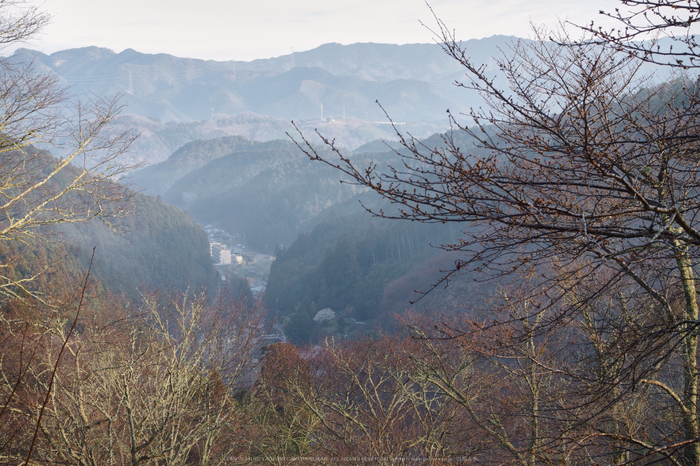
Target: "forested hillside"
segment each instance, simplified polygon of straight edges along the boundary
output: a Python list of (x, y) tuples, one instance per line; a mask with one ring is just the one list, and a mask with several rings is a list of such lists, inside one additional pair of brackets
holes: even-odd
[[(300, 232), (307, 231), (317, 223), (332, 216), (341, 216), (363, 210), (362, 201), (367, 207), (376, 203), (376, 198), (362, 195), (367, 191), (354, 184), (341, 182), (348, 179), (325, 165), (312, 162), (289, 138), (261, 143), (238, 137), (225, 137), (188, 143), (176, 151), (165, 161), (131, 173), (126, 181), (152, 195), (161, 195), (164, 200), (185, 210), (199, 223), (216, 225), (234, 235), (254, 249), (270, 253), (279, 245), (289, 245)], [(352, 158), (359, 163), (376, 163), (384, 167), (400, 159), (400, 155), (384, 142), (378, 140), (352, 151)], [(459, 133), (450, 135), (450, 142), (477, 152), (472, 138)], [(436, 134), (420, 142), (428, 147), (445, 147), (446, 139)], [(319, 145), (321, 151), (330, 152)]]
[(65, 286), (75, 286), (73, 280), (84, 275), (90, 265), (93, 247), (95, 252), (91, 274), (105, 290), (115, 294), (123, 294), (129, 298), (137, 298), (140, 292), (145, 290), (168, 292), (187, 290), (214, 290), (219, 278), (213, 267), (206, 235), (184, 212), (152, 197), (128, 192), (125, 201), (128, 214), (111, 219), (109, 223), (94, 219), (72, 225), (43, 226), (38, 234), (24, 240), (2, 243), (2, 259), (9, 282), (37, 277), (25, 284), (28, 291), (45, 294)]
[[(303, 229), (305, 224), (327, 209), (344, 202), (361, 192), (355, 186), (339, 184), (337, 173), (321, 165), (311, 163), (289, 139), (258, 143), (234, 137), (194, 142), (186, 145), (164, 162), (134, 173), (130, 180), (150, 193), (161, 194), (164, 200), (184, 209), (197, 221), (204, 224), (212, 224), (229, 232), (254, 249), (264, 252), (272, 252), (278, 245), (291, 243)], [(356, 210), (361, 208), (356, 201), (352, 208)], [(358, 156), (371, 161), (367, 156)]]
[[(195, 453), (206, 458), (205, 444), (217, 445), (234, 418), (230, 402), (213, 407), (252, 377), (251, 368), (264, 325), (261, 310), (248, 299), (238, 301), (223, 288), (211, 261), (206, 234), (181, 209), (138, 193), (115, 181), (131, 168), (120, 163), (133, 142), (133, 133), (106, 128), (121, 110), (117, 102), (96, 97), (78, 102), (57, 81), (56, 75), (38, 73), (30, 64), (0, 58), (0, 84), (2, 123), (0, 155), (0, 462), (7, 463), (77, 464), (87, 459), (91, 464), (126, 464), (138, 453), (141, 463), (164, 459), (190, 461)], [(49, 16), (22, 2), (0, 2), (0, 42), (7, 44), (32, 38), (47, 22)], [(219, 425), (200, 429), (204, 409)], [(192, 421), (187, 442), (180, 442), (184, 420)], [(76, 439), (88, 450), (74, 449)], [(245, 286), (235, 288), (245, 295)]]
[[(394, 313), (404, 313), (421, 295), (414, 290), (427, 290), (439, 280), (439, 245), (450, 242), (458, 231), (443, 225), (424, 225), (392, 222), (384, 219), (373, 218), (364, 211), (323, 221), (307, 233), (303, 233), (287, 248), (278, 249), (271, 271), (266, 297), (267, 305), (283, 323), (288, 337), (294, 342), (303, 343), (320, 340), (324, 337), (354, 338), (364, 333), (382, 328), (393, 331), (397, 329)], [(334, 312), (333, 316), (318, 322), (314, 320), (320, 310), (327, 308)], [(448, 267), (451, 261), (442, 259), (444, 266)]]
[(213, 267), (206, 233), (181, 210), (149, 196), (139, 195), (133, 197), (133, 211), (127, 216), (112, 223), (114, 230), (100, 222), (90, 222), (71, 230), (65, 230), (67, 242), (75, 244), (80, 248), (83, 265), (87, 266), (91, 247), (95, 247), (94, 276), (103, 282), (107, 289), (113, 292), (121, 292), (134, 296), (140, 290), (180, 291), (185, 290), (200, 291), (204, 289), (214, 290), (217, 285), (218, 277)]
[[(391, 215), (398, 215), (390, 204), (377, 204), (377, 199), (355, 185), (339, 183), (340, 174), (321, 164), (310, 161), (291, 140), (283, 140), (261, 143), (233, 137), (187, 143), (164, 162), (136, 171), (130, 179), (152, 193), (161, 193), (164, 200), (185, 209), (199, 222), (213, 225), (235, 236), (237, 241), (257, 251), (275, 252), (276, 258), (269, 276), (265, 298), (268, 307), (284, 326), (287, 336), (297, 342), (318, 341), (323, 335), (352, 336), (381, 328), (395, 328), (394, 313), (403, 313), (419, 295), (412, 292), (416, 289), (427, 290), (440, 279), (441, 264), (447, 270), (456, 259), (440, 259), (440, 245), (454, 241), (462, 232), (451, 225), (426, 225), (397, 223), (373, 217), (365, 208)], [(399, 161), (401, 156), (380, 140), (356, 149), (351, 158), (358, 163), (377, 163), (382, 166)], [(328, 307), (337, 315), (320, 326), (312, 320), (317, 312)], [(428, 147), (445, 148), (448, 141), (442, 136), (435, 135), (420, 142)], [(451, 135), (451, 142), (471, 149), (474, 140), (459, 134)], [(466, 303), (443, 305), (442, 311), (463, 309)]]
[(229, 154), (237, 150), (246, 149), (254, 145), (254, 141), (236, 136), (231, 137), (225, 137), (208, 140), (202, 139), (184, 144), (176, 150), (163, 162), (153, 166), (149, 166), (130, 174), (127, 180), (135, 184), (139, 189), (143, 189), (145, 193), (156, 195), (165, 194), (176, 181), (192, 171), (202, 167), (211, 161)]

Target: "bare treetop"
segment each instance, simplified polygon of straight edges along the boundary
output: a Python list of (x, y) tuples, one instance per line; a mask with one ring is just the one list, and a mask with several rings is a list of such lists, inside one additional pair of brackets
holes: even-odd
[[(598, 41), (615, 46), (630, 53), (643, 60), (659, 64), (683, 68), (694, 68), (700, 66), (700, 45), (691, 28), (700, 21), (700, 2), (692, 0), (620, 0), (624, 8), (615, 8), (614, 12), (608, 11), (599, 11), (603, 15), (621, 22), (621, 28), (609, 30), (597, 26), (593, 22), (582, 28), (592, 33)], [(658, 42), (662, 38), (670, 38), (671, 42)]]
[[(42, 227), (55, 224), (80, 222), (95, 218), (107, 221), (112, 217), (124, 215), (129, 208), (130, 191), (114, 183), (127, 168), (116, 161), (128, 149), (135, 137), (127, 130), (115, 132), (106, 127), (122, 108), (116, 100), (106, 100), (94, 95), (82, 100), (73, 98), (53, 74), (39, 71), (30, 63), (18, 62), (11, 58), (2, 58), (0, 62), (0, 241), (15, 240), (37, 235)], [(12, 44), (29, 39), (48, 23), (49, 17), (35, 8), (14, 0), (0, 0), (0, 44)], [(0, 293), (8, 293), (18, 282), (2, 275), (4, 265), (0, 265)]]
[(28, 5), (28, 3), (22, 0), (0, 0), (0, 45), (6, 45), (24, 42), (31, 38), (43, 29), (50, 21), (50, 16), (46, 13), (41, 11), (35, 6)]

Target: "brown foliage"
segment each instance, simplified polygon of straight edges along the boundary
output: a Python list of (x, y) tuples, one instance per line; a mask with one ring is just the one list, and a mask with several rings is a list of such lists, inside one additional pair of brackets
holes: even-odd
[[(3, 423), (4, 455), (19, 459), (26, 458), (34, 426), (39, 426), (40, 431), (32, 458), (36, 461), (78, 464), (225, 464), (235, 445), (228, 440), (240, 414), (233, 395), (252, 368), (252, 356), (260, 339), (262, 310), (239, 303), (208, 304), (205, 296), (146, 297), (142, 307), (133, 309), (114, 301), (101, 300), (87, 305), (72, 337), (68, 332), (75, 307), (67, 306), (63, 311), (44, 308), (39, 321), (3, 318), (2, 333), (7, 356), (2, 362), (3, 420), (13, 420), (12, 424)], [(47, 393), (49, 397), (40, 422), (38, 416)], [(58, 351), (64, 344), (66, 351), (58, 362)], [(55, 380), (49, 377), (56, 367)]]

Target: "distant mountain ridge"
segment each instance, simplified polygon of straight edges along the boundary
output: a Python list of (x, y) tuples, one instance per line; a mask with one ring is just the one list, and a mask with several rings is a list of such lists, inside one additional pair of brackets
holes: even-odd
[[(466, 115), (470, 108), (483, 106), (483, 102), (478, 93), (457, 87), (454, 83), (465, 79), (462, 66), (443, 52), (439, 44), (413, 44), (403, 45), (358, 43), (353, 45), (326, 44), (311, 50), (278, 57), (247, 62), (203, 60), (177, 57), (165, 54), (144, 54), (131, 49), (118, 53), (105, 48), (89, 47), (61, 51), (48, 55), (27, 49), (18, 49), (10, 59), (25, 62), (33, 62), (39, 71), (54, 72), (73, 93), (109, 97), (120, 96), (125, 112), (114, 124), (135, 128), (141, 135), (135, 146), (131, 162), (151, 164), (165, 160), (172, 152), (190, 141), (239, 135), (259, 142), (286, 138), (286, 132), (295, 132), (290, 122), (294, 120), (308, 137), (315, 138), (315, 129), (350, 150), (377, 139), (397, 140), (388, 119), (400, 124), (399, 129), (420, 138), (449, 129), (446, 110), (468, 123)], [(510, 36), (494, 36), (489, 38), (467, 41), (462, 44), (466, 54), (476, 63), (481, 63), (496, 77), (497, 60), (517, 38)], [(502, 77), (495, 80), (496, 86), (507, 89), (508, 85)]]
[[(374, 101), (379, 100), (395, 121), (427, 121), (443, 119), (446, 107), (458, 112), (467, 110), (471, 102), (451, 84), (461, 76), (460, 65), (445, 54), (437, 44), (416, 44), (402, 45), (359, 43), (350, 45), (326, 44), (311, 50), (278, 57), (247, 62), (202, 60), (177, 57), (165, 54), (144, 54), (129, 48), (118, 54), (106, 48), (90, 47), (60, 51), (49, 55), (27, 49), (18, 49), (12, 58), (25, 61), (33, 59), (40, 66), (55, 73), (77, 93), (88, 92), (103, 96), (122, 95), (129, 113), (165, 121), (193, 121), (211, 118), (212, 114), (232, 114), (250, 112), (285, 119), (355, 118), (372, 121), (386, 118)], [(465, 42), (465, 46), (476, 61), (489, 63), (489, 58), (516, 38), (503, 36), (495, 36), (490, 38)]]

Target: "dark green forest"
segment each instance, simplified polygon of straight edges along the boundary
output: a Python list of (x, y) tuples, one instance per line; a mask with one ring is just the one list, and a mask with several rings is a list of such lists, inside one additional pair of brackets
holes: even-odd
[[(423, 280), (415, 280), (393, 296), (387, 294), (387, 286), (439, 254), (439, 245), (449, 242), (454, 231), (449, 226), (402, 223), (371, 217), (365, 212), (358, 213), (324, 221), (317, 225), (308, 233), (303, 233), (287, 248), (278, 249), (270, 274), (266, 296), (266, 304), (283, 321), (286, 334), (292, 341), (300, 343), (319, 340), (330, 335), (340, 338), (354, 337), (381, 326), (387, 329), (395, 327), (393, 312), (402, 312), (410, 306), (410, 301), (420, 297), (410, 285), (427, 290), (438, 277), (429, 270), (424, 270)], [(325, 308), (331, 308), (337, 316), (319, 325), (312, 321), (316, 313)]]
[(8, 275), (12, 280), (36, 276), (26, 287), (37, 292), (62, 283), (66, 285), (72, 279), (84, 275), (90, 265), (94, 247), (91, 275), (109, 292), (137, 298), (140, 291), (159, 290), (167, 293), (179, 290), (201, 290), (216, 287), (219, 278), (212, 265), (206, 234), (181, 210), (148, 196), (134, 194), (131, 198), (131, 212), (126, 217), (115, 219), (108, 225), (98, 220), (87, 221), (74, 226), (48, 227), (37, 237), (15, 242), (3, 243), (2, 260), (9, 268)]

